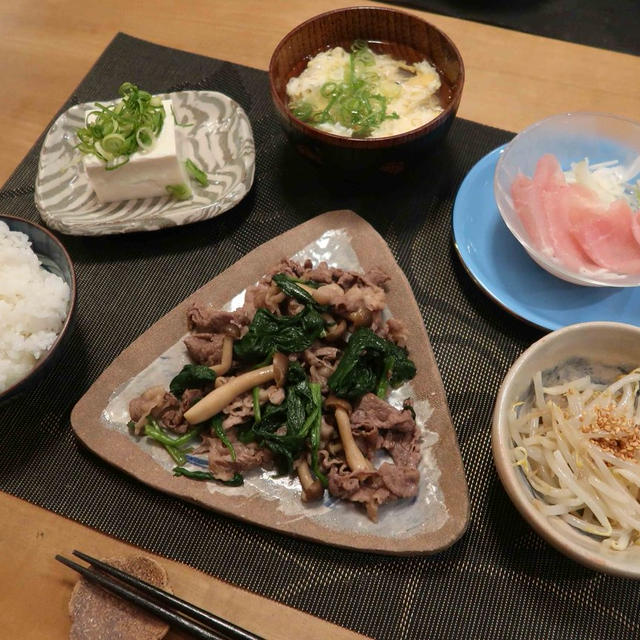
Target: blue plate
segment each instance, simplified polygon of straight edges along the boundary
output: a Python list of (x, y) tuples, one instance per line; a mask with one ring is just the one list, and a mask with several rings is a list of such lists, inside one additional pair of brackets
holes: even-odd
[(533, 261), (504, 224), (494, 199), (493, 180), (497, 161), (506, 145), (494, 150), (479, 161), (466, 176), (457, 194), (453, 211), (453, 230), (455, 247), (462, 262), (472, 279), (495, 302), (514, 315), (539, 328), (553, 330), (575, 323), (593, 321), (614, 321), (640, 325), (640, 288), (589, 287), (570, 284), (549, 274)]

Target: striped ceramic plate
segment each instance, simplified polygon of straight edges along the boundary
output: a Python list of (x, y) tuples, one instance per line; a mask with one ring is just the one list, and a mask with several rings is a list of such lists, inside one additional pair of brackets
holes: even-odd
[(188, 127), (177, 127), (178, 144), (185, 158), (190, 158), (208, 174), (209, 184), (205, 188), (192, 182), (193, 198), (185, 201), (176, 201), (167, 196), (110, 203), (99, 203), (87, 179), (79, 153), (75, 148), (77, 141), (75, 130), (84, 125), (85, 113), (94, 107), (93, 102), (74, 106), (60, 116), (48, 132), (41, 151), (35, 190), (35, 203), (47, 226), (66, 234), (81, 235), (99, 235), (154, 230), (165, 227), (188, 224), (214, 217), (233, 207), (247, 194), (253, 183), (255, 163), (255, 150), (251, 126), (246, 114), (238, 104), (221, 93), (209, 91), (184, 91), (159, 95), (163, 99), (171, 99), (177, 123), (194, 123)]

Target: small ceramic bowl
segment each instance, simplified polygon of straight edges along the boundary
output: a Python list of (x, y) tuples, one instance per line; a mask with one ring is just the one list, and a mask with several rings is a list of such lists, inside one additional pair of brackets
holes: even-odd
[[(324, 13), (310, 19), (295, 28), (280, 41), (271, 58), (269, 72), (272, 99), (283, 126), (291, 141), (302, 154), (328, 167), (356, 173), (360, 170), (380, 169), (389, 173), (398, 173), (409, 160), (435, 146), (447, 133), (457, 112), (464, 82), (464, 66), (460, 53), (449, 37), (432, 25), (417, 17), (394, 9), (378, 7), (349, 7)], [(339, 46), (348, 50), (355, 40), (366, 40), (374, 53), (386, 53), (410, 64), (427, 59), (437, 70), (442, 81), (439, 97), (444, 109), (435, 119), (420, 127), (403, 134), (379, 138), (353, 138), (336, 135), (315, 128), (293, 116), (289, 109), (286, 88), (288, 81), (302, 72), (311, 58), (320, 52)]]
[(631, 287), (640, 285), (640, 275), (624, 275), (600, 270), (579, 272), (573, 271), (535, 247), (514, 207), (511, 192), (511, 185), (519, 173), (532, 178), (539, 158), (548, 152), (555, 155), (564, 171), (569, 170), (572, 164), (588, 158), (590, 165), (600, 162), (616, 160), (624, 167), (630, 166), (640, 155), (640, 123), (609, 114), (599, 113), (577, 112), (551, 116), (532, 125), (517, 135), (509, 144), (498, 160), (494, 178), (494, 192), (497, 205), (505, 224), (535, 262), (554, 276), (575, 284), (591, 286)]
[(72, 262), (65, 248), (51, 232), (37, 224), (10, 215), (0, 214), (0, 221), (6, 223), (11, 231), (21, 232), (27, 235), (31, 243), (31, 248), (35, 252), (44, 268), (53, 273), (63, 278), (70, 288), (70, 296), (67, 313), (64, 323), (55, 341), (50, 348), (38, 361), (34, 367), (26, 376), (0, 393), (0, 405), (5, 403), (35, 386), (42, 377), (58, 359), (63, 352), (67, 343), (75, 309), (76, 291), (76, 280)]
[(515, 465), (512, 452), (514, 445), (508, 429), (508, 415), (516, 402), (523, 401), (532, 396), (532, 379), (535, 372), (552, 372), (560, 382), (576, 378), (589, 372), (591, 376), (604, 375), (612, 380), (622, 371), (629, 372), (640, 365), (640, 327), (610, 322), (592, 322), (569, 326), (546, 335), (526, 350), (511, 367), (500, 388), (494, 411), (492, 431), (492, 444), (495, 466), (506, 492), (520, 513), (537, 532), (559, 551), (580, 563), (598, 571), (631, 578), (640, 578), (640, 548), (636, 545), (622, 551), (614, 551), (602, 545), (599, 538), (585, 533), (571, 526), (556, 516), (548, 517), (536, 508), (534, 501), (536, 494), (519, 467)]

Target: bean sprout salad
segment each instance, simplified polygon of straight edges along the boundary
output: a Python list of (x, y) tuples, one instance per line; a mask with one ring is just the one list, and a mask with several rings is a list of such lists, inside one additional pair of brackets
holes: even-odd
[(546, 516), (557, 516), (575, 528), (601, 539), (602, 544), (616, 550), (623, 550), (640, 542), (640, 367), (607, 385), (594, 383), (589, 375), (554, 386), (543, 386), (542, 373), (538, 371), (533, 378), (533, 396), (532, 401), (515, 403), (510, 413), (508, 423), (514, 446), (512, 450), (514, 464), (519, 466), (537, 495), (533, 502)]

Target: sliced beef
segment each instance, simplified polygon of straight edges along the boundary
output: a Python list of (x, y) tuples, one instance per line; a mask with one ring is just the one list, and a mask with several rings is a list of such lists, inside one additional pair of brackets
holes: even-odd
[(181, 399), (181, 409), (185, 412), (200, 400), (204, 395), (204, 391), (199, 389), (188, 389), (183, 392)]
[(410, 466), (417, 467), (421, 457), (420, 444), (417, 432), (402, 432), (390, 430), (382, 433), (382, 438), (379, 442), (380, 447), (388, 452), (391, 456), (395, 464), (403, 466)]
[(412, 414), (409, 409), (398, 410), (374, 394), (368, 393), (361, 400), (357, 408), (351, 416), (351, 425), (353, 434), (360, 447), (368, 458), (372, 459), (378, 449), (386, 449), (397, 464), (417, 466), (420, 458), (419, 432)]
[(321, 346), (316, 344), (303, 352), (303, 359), (309, 367), (309, 373), (312, 382), (316, 382), (321, 384), (323, 393), (328, 389), (327, 381), (334, 371), (336, 367), (340, 352), (337, 348), (328, 346)]
[(165, 389), (161, 386), (157, 386), (148, 389), (140, 396), (131, 400), (129, 404), (129, 412), (131, 420), (135, 423), (134, 432), (139, 435), (143, 430), (146, 419), (154, 408), (162, 403), (166, 394)]
[(315, 281), (321, 283), (329, 284), (333, 282), (334, 274), (336, 270), (328, 267), (327, 263), (323, 261), (318, 264), (315, 268), (308, 268), (305, 262), (305, 270), (302, 275), (302, 279)]
[(393, 342), (399, 346), (404, 347), (406, 346), (406, 341), (409, 334), (408, 330), (401, 320), (394, 318), (389, 318), (383, 326), (381, 331), (376, 333), (380, 336)]
[(375, 286), (362, 286), (356, 285), (346, 290), (345, 294), (336, 306), (339, 312), (344, 314), (357, 311), (364, 308), (370, 311), (383, 310), (386, 305), (386, 296), (385, 292), (382, 288)]
[(249, 323), (249, 319), (246, 313), (241, 309), (231, 312), (218, 310), (209, 304), (195, 304), (187, 311), (187, 322), (189, 330), (204, 333), (209, 333), (230, 335), (237, 338), (240, 334), (240, 329)]
[(157, 420), (161, 425), (177, 433), (185, 433), (189, 426), (183, 418), (183, 411), (180, 401), (170, 393), (158, 386), (148, 389), (140, 396), (130, 401), (129, 408), (130, 417), (135, 424), (134, 430), (137, 435), (143, 432), (146, 419), (149, 415)]
[(348, 271), (342, 272), (336, 281), (339, 285), (345, 289), (349, 289), (356, 285), (361, 285), (367, 287), (384, 288), (391, 277), (377, 267), (374, 267), (364, 273)]
[(229, 432), (228, 437), (234, 449), (236, 458), (235, 463), (232, 459), (230, 451), (220, 439), (213, 437), (206, 437), (209, 447), (208, 455), (209, 467), (216, 478), (223, 481), (232, 479), (234, 473), (241, 473), (255, 468), (269, 466), (272, 460), (272, 453), (267, 449), (262, 449), (255, 443), (243, 444), (236, 439), (233, 432)]
[(358, 281), (358, 277), (356, 273), (348, 271), (343, 271), (337, 279), (336, 281), (339, 286), (346, 290), (352, 287)]
[(221, 333), (217, 334), (209, 333), (194, 333), (187, 336), (183, 341), (192, 360), (198, 364), (212, 366), (220, 363), (222, 357), (223, 343), (225, 335)]
[(378, 471), (385, 486), (395, 498), (408, 498), (417, 495), (419, 490), (419, 471), (415, 468), (384, 462), (379, 466)]
[(267, 277), (269, 282), (273, 275), (281, 273), (293, 278), (300, 278), (305, 270), (305, 266), (293, 260), (283, 258), (279, 263), (267, 271)]
[(261, 282), (256, 285), (248, 287), (245, 294), (245, 301), (242, 309), (251, 320), (257, 309), (262, 308), (266, 309), (275, 315), (280, 315), (280, 304), (285, 300), (286, 296), (275, 284), (270, 284)]
[(371, 269), (366, 271), (362, 276), (362, 280), (364, 284), (376, 287), (384, 288), (390, 279), (390, 276), (376, 266)]
[(372, 393), (367, 393), (362, 398), (357, 408), (353, 413), (351, 417), (352, 428), (355, 432), (358, 427), (362, 427), (380, 429), (392, 429), (397, 431), (412, 432), (416, 430), (416, 424), (411, 413), (408, 409), (400, 410), (393, 407), (384, 400)]
[[(239, 396), (221, 411), (225, 416), (223, 420), (223, 428), (226, 430), (234, 426), (244, 423), (253, 418), (254, 413), (252, 392), (249, 391)], [(268, 402), (278, 405), (284, 401), (285, 395), (284, 389), (280, 388), (275, 385), (271, 385), (265, 389), (259, 389), (259, 403), (262, 405)]]
[(333, 495), (342, 499), (364, 504), (370, 520), (377, 521), (378, 507), (383, 503), (402, 498), (407, 498), (417, 495), (419, 488), (419, 473), (417, 469), (410, 467), (403, 467), (385, 462), (377, 470), (354, 472), (345, 467), (332, 466), (329, 473), (329, 492)]

